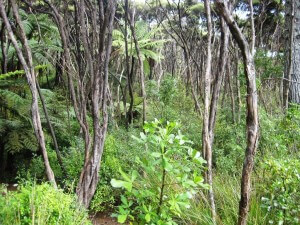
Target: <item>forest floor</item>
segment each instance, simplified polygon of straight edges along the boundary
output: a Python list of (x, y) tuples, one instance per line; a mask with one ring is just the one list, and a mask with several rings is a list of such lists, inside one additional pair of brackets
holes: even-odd
[(109, 215), (101, 213), (96, 214), (93, 218), (92, 216), (92, 221), (94, 225), (117, 225), (120, 223), (117, 223), (115, 219), (110, 217)]

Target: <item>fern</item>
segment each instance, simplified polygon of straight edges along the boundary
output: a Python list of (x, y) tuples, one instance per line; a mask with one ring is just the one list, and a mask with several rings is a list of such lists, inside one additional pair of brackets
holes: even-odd
[(4, 108), (11, 112), (16, 116), (22, 117), (23, 119), (28, 120), (29, 120), (30, 116), (30, 101), (21, 97), (13, 92), (6, 90), (1, 90), (0, 88), (0, 107), (3, 108)]
[(5, 139), (4, 140), (5, 146), (5, 150), (12, 153), (20, 152), (20, 151), (23, 147), (21, 140), (19, 138), (19, 134), (16, 130), (12, 130), (14, 131), (9, 132)]
[[(146, 23), (141, 21), (137, 21), (139, 22), (136, 22), (135, 30), (137, 38), (138, 43), (142, 57), (143, 58), (151, 58), (155, 60), (156, 61), (158, 61), (163, 58), (163, 56), (157, 52), (157, 49), (161, 48), (165, 42), (169, 41), (167, 40), (155, 40), (154, 37), (161, 29), (159, 28), (152, 28), (150, 31)], [(117, 30), (113, 30), (113, 42), (112, 44), (116, 49), (114, 53), (116, 54), (116, 53), (120, 54), (124, 56), (125, 54), (125, 43), (124, 39), (125, 39), (124, 35), (121, 31)], [(131, 36), (131, 32), (129, 30), (129, 36), (127, 37), (129, 49), (128, 48), (129, 54), (129, 55), (133, 56), (137, 59), (137, 55), (136, 50), (134, 46), (134, 43)]]

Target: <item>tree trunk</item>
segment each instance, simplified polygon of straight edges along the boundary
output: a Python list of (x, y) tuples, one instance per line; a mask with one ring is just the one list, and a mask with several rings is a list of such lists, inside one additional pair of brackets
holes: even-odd
[(226, 65), (228, 54), (229, 31), (228, 27), (225, 22), (223, 18), (222, 17), (220, 18), (221, 22), (221, 43), (219, 60), (218, 69), (215, 81), (213, 86), (213, 90), (212, 95), (210, 106), (209, 123), (209, 133), (211, 145), (213, 145), (214, 135), (214, 131), (216, 119), (217, 108), (218, 102), (220, 95), (221, 86), (225, 76), (226, 72)]
[(207, 18), (208, 39), (207, 40), (207, 51), (206, 68), (204, 80), (204, 107), (203, 122), (202, 141), (203, 149), (203, 153), (207, 162), (207, 168), (208, 166), (207, 175), (207, 181), (210, 186), (209, 189), (209, 196), (210, 204), (211, 208), (212, 220), (215, 225), (216, 221), (216, 213), (214, 196), (213, 187), (212, 163), (212, 149), (211, 142), (209, 136), (209, 114), (211, 86), (211, 48), (212, 28), (211, 15), (210, 0), (205, 0), (205, 10)]
[(9, 43), (7, 39), (7, 37), (5, 33), (5, 24), (3, 23), (0, 31), (0, 35), (1, 49), (2, 56), (1, 69), (3, 74), (7, 73), (7, 62), (8, 58), (7, 51), (9, 47)]
[(253, 14), (252, 1), (250, 0), (250, 9), (252, 29), (252, 42), (250, 47), (244, 35), (241, 31), (233, 17), (228, 9), (228, 7), (223, 0), (217, 0), (216, 3), (218, 14), (222, 16), (226, 22), (234, 38), (238, 44), (243, 56), (244, 66), (244, 71), (246, 76), (247, 88), (247, 100), (246, 98), (247, 106), (247, 145), (243, 167), (241, 183), (241, 197), (239, 206), (239, 210), (238, 225), (243, 225), (247, 224), (247, 219), (250, 201), (251, 189), (251, 174), (253, 169), (254, 163), (254, 158), (256, 151), (258, 143), (259, 132), (258, 113), (257, 93), (256, 84), (256, 78), (254, 62), (254, 44), (255, 42), (254, 37)]
[(42, 154), (44, 161), (47, 177), (50, 182), (56, 187), (56, 184), (53, 172), (51, 168), (49, 163), (48, 156), (45, 143), (45, 139), (43, 131), (39, 112), (38, 99), (38, 94), (36, 86), (36, 78), (32, 61), (32, 57), (31, 53), (21, 20), (19, 14), (17, 6), (14, 0), (11, 0), (12, 7), (14, 16), (19, 26), (21, 39), (25, 51), (27, 62), (25, 59), (24, 55), (19, 47), (16, 39), (9, 22), (6, 13), (4, 9), (4, 5), (3, 0), (0, 0), (0, 11), (1, 15), (6, 27), (9, 36), (16, 50), (19, 59), (24, 69), (29, 87), (31, 92), (32, 98), (31, 108), (32, 122), (33, 126)]
[(45, 101), (40, 88), (38, 81), (36, 83), (38, 92), (42, 105), (45, 116), (50, 132), (53, 142), (57, 158), (59, 164), (61, 168), (62, 172), (64, 176), (67, 176), (67, 173), (63, 164), (62, 158), (60, 153), (56, 137), (55, 133), (50, 120), (49, 117), (48, 112)]
[(237, 99), (237, 109), (238, 107), (237, 111), (238, 115), (237, 116), (237, 122), (240, 123), (241, 108), (242, 104), (241, 99), (240, 87), (239, 72), (239, 55), (238, 50), (236, 47), (235, 54), (235, 58), (236, 62), (235, 69), (236, 83)]
[(186, 45), (184, 44), (182, 48), (184, 53), (184, 58), (186, 66), (187, 76), (188, 77), (189, 77), (191, 82), (190, 83), (191, 87), (192, 95), (194, 101), (195, 107), (195, 109), (198, 115), (202, 117), (202, 113), (199, 101), (197, 95), (195, 87), (195, 83), (193, 77), (192, 79), (191, 67), (190, 58), (190, 54), (188, 49)]
[[(100, 21), (100, 32), (101, 38), (99, 38), (99, 58), (97, 62), (100, 69), (94, 74), (92, 92), (92, 107), (93, 129), (94, 130), (93, 137), (93, 144), (92, 151), (82, 170), (76, 191), (79, 201), (86, 207), (88, 207), (96, 189), (99, 179), (99, 173), (105, 138), (107, 130), (108, 122), (107, 103), (108, 105), (108, 67), (110, 58), (112, 42), (112, 36), (114, 17), (116, 8), (116, 4), (115, 0), (110, 0), (104, 10), (103, 2), (99, 1), (99, 8), (100, 16), (105, 17), (105, 20)], [(101, 120), (100, 114), (102, 118)]]
[(138, 42), (135, 34), (134, 23), (134, 13), (133, 11), (130, 23), (130, 27), (134, 43), (135, 43), (135, 48), (136, 50), (139, 63), (140, 74), (141, 78), (141, 87), (142, 91), (143, 105), (143, 122), (142, 124), (143, 126), (146, 120), (146, 97), (145, 80), (143, 64), (143, 61), (141, 56)]
[[(124, 34), (125, 52), (126, 72), (127, 78), (127, 85), (125, 88), (125, 90), (124, 94), (126, 95), (126, 90), (126, 88), (128, 86), (130, 97), (132, 97), (131, 93), (132, 93), (131, 83), (130, 74), (129, 56), (128, 49), (128, 39), (127, 41), (128, 33), (128, 0), (125, 0), (124, 11), (125, 9), (125, 25)], [(124, 104), (124, 115), (125, 117), (126, 123), (127, 129), (130, 122), (127, 117), (127, 114), (126, 101), (123, 104)], [(126, 96), (123, 98), (126, 100)]]
[[(61, 14), (58, 10), (55, 5), (48, 0), (43, 1), (51, 8), (52, 12), (51, 14), (55, 21), (57, 25), (60, 34), (63, 50), (63, 57), (65, 61), (62, 74), (66, 73), (68, 80), (68, 86), (75, 114), (78, 121), (80, 125), (81, 130), (83, 131), (85, 144), (85, 163), (89, 157), (90, 145), (91, 145), (90, 140), (89, 127), (87, 121), (86, 102), (80, 102), (79, 99), (81, 98), (77, 98), (73, 80), (76, 76), (76, 71), (73, 70), (71, 59), (71, 53), (69, 43), (70, 45), (69, 39), (68, 30), (64, 19)], [(77, 88), (82, 87), (82, 85), (78, 80)], [(77, 95), (84, 95), (83, 91)]]
[(232, 86), (232, 81), (231, 74), (230, 65), (228, 62), (227, 69), (228, 70), (227, 73), (228, 83), (229, 91), (231, 99), (231, 106), (232, 120), (234, 124), (236, 123), (235, 116), (236, 118), (235, 113), (235, 101), (234, 94)]
[(286, 59), (284, 79), (283, 84), (284, 82), (283, 100), (284, 104), (284, 108), (287, 109), (289, 103), (293, 103), (300, 104), (300, 2), (293, 0), (286, 0), (286, 23), (288, 38), (287, 36), (286, 49)]
[(1, 15), (6, 27), (9, 36), (16, 50), (19, 59), (24, 69), (25, 73), (30, 89), (32, 97), (31, 111), (32, 115), (32, 121), (34, 130), (43, 156), (46, 173), (48, 180), (56, 187), (57, 187), (54, 176), (54, 174), (50, 166), (46, 149), (45, 142), (44, 134), (42, 128), (39, 111), (38, 100), (38, 93), (36, 83), (36, 77), (34, 69), (32, 60), (32, 56), (25, 33), (21, 20), (19, 15), (17, 6), (14, 0), (11, 0), (12, 7), (13, 13), (20, 30), (21, 41), (23, 45), (25, 52), (26, 56), (26, 60), (21, 50), (18, 45), (17, 41), (13, 32), (5, 11), (4, 6), (3, 0), (0, 0), (0, 11)]

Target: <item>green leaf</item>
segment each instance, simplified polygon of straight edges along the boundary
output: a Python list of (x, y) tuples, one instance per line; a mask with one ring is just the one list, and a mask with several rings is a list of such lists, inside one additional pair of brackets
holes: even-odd
[(131, 182), (131, 180), (128, 175), (124, 172), (123, 171), (120, 167), (119, 170), (119, 171), (122, 176), (126, 181)]
[(127, 207), (128, 203), (128, 202), (126, 198), (122, 195), (121, 198), (122, 203), (126, 205)]
[(204, 181), (203, 177), (199, 176), (196, 176), (194, 179), (194, 181), (196, 184), (201, 183)]
[(124, 183), (124, 187), (127, 191), (131, 192), (132, 190), (132, 183), (126, 182)]
[(113, 179), (111, 181), (111, 185), (116, 188), (118, 188), (123, 187), (124, 181)]
[(118, 222), (120, 223), (124, 223), (126, 221), (127, 217), (127, 215), (119, 215), (118, 218)]
[(136, 141), (139, 143), (143, 143), (145, 142), (141, 139), (136, 137), (137, 136), (132, 135), (131, 137)]
[(145, 59), (143, 63), (144, 67), (144, 71), (145, 75), (149, 75), (150, 73), (150, 66), (148, 61), (146, 58), (146, 61)]
[(150, 222), (151, 218), (150, 214), (148, 214), (150, 213), (146, 214), (145, 218), (146, 222)]
[(163, 167), (166, 171), (170, 171), (174, 168), (173, 167), (164, 157), (163, 162)]
[(139, 174), (137, 174), (139, 173), (135, 170), (132, 171), (131, 180), (132, 182), (137, 178)]
[(154, 158), (158, 158), (161, 157), (161, 153), (157, 152), (153, 152), (152, 154), (151, 152), (151, 156), (156, 157)]
[(140, 135), (142, 140), (146, 140), (146, 137), (144, 133), (142, 132), (140, 132)]
[(128, 182), (120, 180), (112, 179), (111, 181), (111, 185), (116, 188), (125, 188), (127, 191), (131, 192), (132, 190), (132, 183), (130, 182)]

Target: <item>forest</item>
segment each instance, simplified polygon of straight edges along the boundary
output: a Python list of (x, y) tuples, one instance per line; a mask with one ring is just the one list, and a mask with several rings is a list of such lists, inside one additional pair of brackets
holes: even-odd
[(0, 1), (0, 225), (100, 225), (104, 224), (153, 225), (297, 225), (300, 221), (300, 0), (4, 0)]

